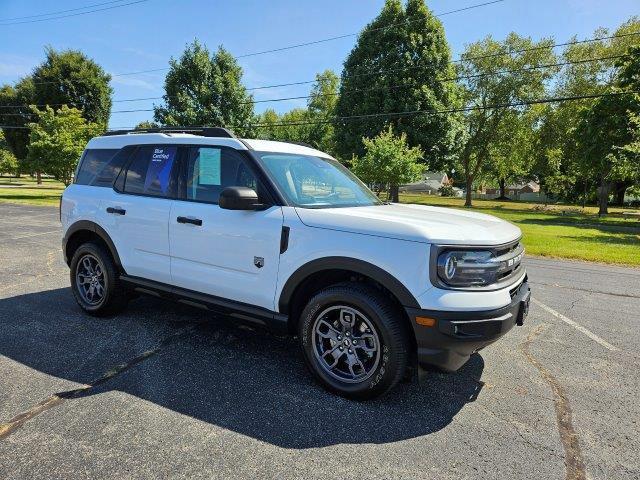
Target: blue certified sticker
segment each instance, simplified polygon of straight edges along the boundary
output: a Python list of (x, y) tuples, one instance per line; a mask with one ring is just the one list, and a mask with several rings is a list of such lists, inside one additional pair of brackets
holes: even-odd
[(157, 181), (163, 194), (166, 194), (169, 186), (170, 174), (177, 150), (177, 146), (171, 146), (167, 147), (154, 147), (146, 175), (144, 188), (145, 192)]

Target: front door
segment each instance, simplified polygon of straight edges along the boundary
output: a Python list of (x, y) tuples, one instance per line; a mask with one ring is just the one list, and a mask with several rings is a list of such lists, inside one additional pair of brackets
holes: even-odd
[(174, 200), (169, 219), (169, 230), (172, 283), (179, 287), (273, 310), (279, 262), (280, 239), (283, 222), (282, 207), (275, 206), (259, 211), (236, 211), (220, 209), (218, 199), (221, 191), (228, 186), (241, 186), (254, 188), (261, 197), (262, 188), (248, 159), (238, 151), (224, 147), (191, 147), (184, 161), (183, 200)]

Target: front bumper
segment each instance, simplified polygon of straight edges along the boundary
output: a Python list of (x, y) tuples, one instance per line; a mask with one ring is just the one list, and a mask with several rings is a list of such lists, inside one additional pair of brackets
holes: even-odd
[(525, 275), (524, 281), (510, 291), (511, 303), (504, 307), (493, 310), (472, 312), (468, 311), (439, 311), (405, 308), (413, 326), (417, 347), (417, 358), (420, 365), (447, 371), (455, 371), (465, 364), (471, 355), (482, 348), (494, 342), (509, 331), (516, 324), (521, 325), (528, 312), (530, 289)]

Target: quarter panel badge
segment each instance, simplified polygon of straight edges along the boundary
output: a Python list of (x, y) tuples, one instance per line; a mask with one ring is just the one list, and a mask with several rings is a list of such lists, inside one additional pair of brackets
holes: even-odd
[(264, 265), (264, 258), (262, 257), (254, 256), (254, 265), (258, 268), (262, 268)]

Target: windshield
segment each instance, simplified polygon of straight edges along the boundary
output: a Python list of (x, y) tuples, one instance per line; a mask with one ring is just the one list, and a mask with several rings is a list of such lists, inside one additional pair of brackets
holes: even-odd
[(314, 156), (267, 152), (257, 152), (264, 165), (290, 204), (298, 207), (311, 208), (321, 208), (369, 206), (382, 204), (376, 196), (354, 175), (345, 167), (336, 160)]

